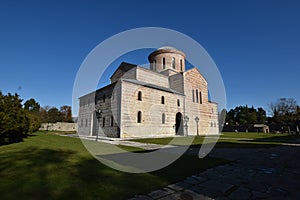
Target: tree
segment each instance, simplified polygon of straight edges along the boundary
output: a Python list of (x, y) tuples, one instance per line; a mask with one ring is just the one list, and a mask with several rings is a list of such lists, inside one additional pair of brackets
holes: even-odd
[(28, 132), (31, 133), (35, 132), (36, 130), (37, 132), (41, 124), (41, 122), (40, 118), (39, 113), (35, 113), (27, 111), (26, 110), (29, 121), (29, 128)]
[(73, 122), (72, 115), (72, 113), (71, 106), (63, 105), (65, 106), (61, 106), (60, 109), (60, 111), (63, 115), (64, 117), (63, 121), (66, 122)]
[(290, 134), (290, 127), (296, 125), (297, 127), (298, 113), (298, 106), (296, 100), (293, 98), (281, 98), (276, 101), (277, 102), (272, 102), (269, 104), (269, 108), (273, 116), (272, 117), (272, 123), (281, 125), (281, 131), (283, 131), (286, 126), (288, 131)]
[(41, 108), (40, 109), (39, 116), (42, 124), (43, 123), (47, 123), (49, 122), (48, 117), (48, 112), (51, 107), (46, 105), (47, 106), (45, 106)]
[(24, 103), (24, 109), (32, 112), (39, 112), (40, 110), (40, 104), (35, 101), (36, 100), (32, 98), (28, 100)]
[(263, 108), (259, 107), (258, 109), (257, 107), (257, 123), (261, 123), (262, 124), (266, 123), (267, 119), (266, 112)]
[(56, 108), (54, 107), (52, 108), (50, 108), (47, 113), (48, 115), (48, 123), (51, 123), (62, 122), (64, 118), (63, 114)]
[(275, 102), (271, 102), (269, 105), (269, 107), (273, 116), (285, 117), (291, 115), (291, 114), (295, 114), (297, 111), (297, 103), (295, 99), (293, 98), (280, 98)]
[(34, 99), (32, 98), (28, 100), (24, 103), (24, 109), (27, 113), (29, 120), (30, 123), (29, 128), (29, 132), (31, 133), (37, 131), (39, 129), (41, 121), (40, 112), (40, 104)]
[(24, 136), (26, 136), (29, 129), (29, 119), (26, 113), (22, 107), (22, 98), (21, 100), (18, 94), (11, 95), (9, 92), (7, 95), (3, 95), (0, 91), (0, 142), (2, 143), (9, 142), (9, 143), (21, 141)]
[(247, 128), (248, 130), (253, 124), (260, 123), (265, 123), (266, 121), (266, 113), (264, 109), (259, 107), (258, 109), (254, 108), (253, 106), (249, 108), (247, 105), (245, 106), (238, 106), (228, 112), (226, 116), (226, 120), (227, 124), (232, 126), (235, 125), (241, 125)]

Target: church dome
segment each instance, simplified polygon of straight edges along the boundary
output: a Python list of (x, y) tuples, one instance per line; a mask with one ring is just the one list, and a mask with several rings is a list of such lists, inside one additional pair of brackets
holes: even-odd
[(170, 46), (163, 46), (157, 49), (158, 50), (178, 50), (174, 47)]
[(186, 56), (185, 53), (171, 46), (163, 46), (152, 52), (148, 57), (148, 59), (150, 63), (150, 69), (156, 72), (161, 72), (169, 69), (173, 71), (180, 72), (184, 72), (185, 70), (185, 60)]

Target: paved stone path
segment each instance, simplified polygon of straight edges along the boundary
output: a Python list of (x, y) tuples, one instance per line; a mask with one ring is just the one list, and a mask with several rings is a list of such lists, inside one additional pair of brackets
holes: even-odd
[[(214, 167), (203, 172), (187, 178), (181, 181), (167, 186), (167, 187), (149, 193), (134, 196), (131, 200), (151, 200), (155, 199), (166, 200), (175, 200), (180, 199), (187, 200), (210, 199), (287, 199), (300, 199), (300, 147), (294, 146), (281, 146), (277, 147), (256, 149), (256, 148), (246, 149), (222, 148), (214, 149), (209, 156), (225, 158), (232, 161), (230, 164)], [(191, 149), (188, 153), (197, 155), (199, 150)]]
[[(132, 141), (116, 138), (98, 137), (97, 141), (111, 144), (116, 145), (121, 145), (135, 147), (141, 148), (147, 150), (154, 150), (162, 148), (172, 148), (177, 146), (169, 145), (163, 145), (148, 143), (144, 143)], [(95, 141), (96, 140), (96, 136), (80, 136), (81, 140), (82, 139), (91, 140)], [(79, 137), (79, 136), (74, 134), (72, 136), (71, 134), (67, 136), (74, 137)]]

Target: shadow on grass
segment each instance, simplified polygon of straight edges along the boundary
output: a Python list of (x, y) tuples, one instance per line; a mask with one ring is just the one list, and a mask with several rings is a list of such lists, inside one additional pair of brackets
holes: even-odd
[[(270, 137), (258, 138), (252, 138), (248, 140), (240, 139), (239, 138), (235, 139), (227, 139), (219, 138), (214, 148), (269, 148), (278, 146), (282, 145), (282, 143), (294, 144), (295, 143), (299, 144), (300, 142), (300, 135), (283, 135), (283, 136), (276, 134), (278, 135), (271, 135), (270, 133)], [(199, 137), (195, 137), (193, 144), (192, 146), (191, 144), (191, 148), (199, 148), (201, 147), (203, 142), (203, 138)]]
[[(281, 145), (280, 143), (269, 143), (254, 141), (242, 140), (238, 140), (240, 141), (219, 141), (215, 144), (214, 148), (268, 148), (275, 147)], [(194, 144), (196, 145), (191, 145), (190, 148), (193, 148), (198, 149), (203, 145), (201, 144)]]
[(186, 176), (194, 174), (202, 170), (218, 165), (227, 163), (227, 161), (220, 159), (203, 159), (201, 160), (194, 156), (184, 156), (166, 168), (155, 172), (142, 174), (132, 174), (120, 172), (109, 168), (102, 164), (92, 157), (88, 155), (84, 156), (79, 156), (76, 152), (65, 150), (59, 150), (32, 148), (27, 148), (26, 150), (18, 151), (13, 151), (0, 154), (0, 174), (1, 178), (0, 185), (0, 189), (1, 199), (18, 199), (22, 196), (22, 199), (126, 199), (138, 193), (146, 193), (158, 188), (164, 187), (168, 184), (181, 179)]
[(15, 133), (12, 133), (8, 134), (0, 134), (0, 146), (3, 146), (12, 144), (17, 143), (24, 142), (24, 139), (34, 136), (36, 136), (36, 135), (31, 133), (25, 134)]
[(278, 135), (274, 136), (271, 135), (270, 137), (258, 138), (257, 138), (253, 141), (262, 142), (268, 142), (268, 141), (272, 142), (276, 142), (293, 143), (300, 143), (300, 141), (294, 141), (296, 140), (300, 140), (300, 135), (298, 134), (296, 135), (286, 135), (282, 136)]

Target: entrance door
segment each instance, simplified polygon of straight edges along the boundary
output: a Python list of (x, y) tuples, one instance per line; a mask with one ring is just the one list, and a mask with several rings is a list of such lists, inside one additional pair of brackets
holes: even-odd
[(179, 111), (176, 115), (175, 120), (175, 127), (176, 135), (183, 135), (183, 118), (181, 113)]

